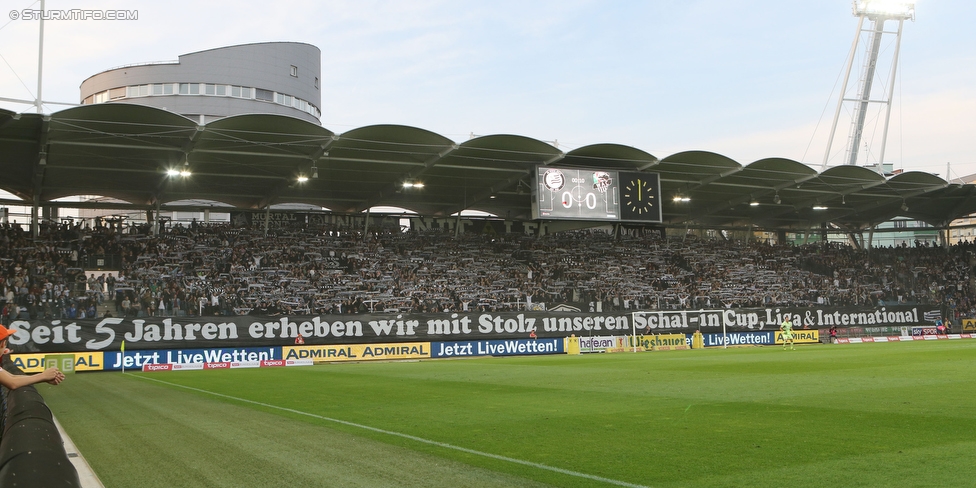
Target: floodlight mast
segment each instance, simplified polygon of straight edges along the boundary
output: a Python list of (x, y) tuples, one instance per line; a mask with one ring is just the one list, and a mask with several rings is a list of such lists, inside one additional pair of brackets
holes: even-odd
[[(880, 103), (885, 106), (884, 125), (879, 149), (878, 172), (883, 173), (884, 156), (892, 102), (903, 25), (905, 20), (914, 20), (914, 1), (892, 0), (853, 0), (853, 14), (860, 18), (847, 62), (844, 84), (840, 94), (822, 165), (822, 170), (826, 169), (838, 123), (845, 102), (854, 102), (853, 118), (849, 134), (849, 142), (847, 148), (846, 164), (856, 166), (869, 104)], [(872, 100), (871, 95), (883, 38), (885, 34), (896, 34), (895, 45), (891, 61), (889, 82), (887, 86), (887, 97), (882, 100)], [(853, 64), (857, 53), (861, 35), (866, 32), (870, 34), (869, 40), (866, 44), (865, 61), (856, 98), (845, 98), (850, 81)], [(897, 31), (885, 31), (884, 27), (886, 20), (894, 20), (898, 22)], [(864, 29), (864, 20), (870, 21), (870, 28)]]

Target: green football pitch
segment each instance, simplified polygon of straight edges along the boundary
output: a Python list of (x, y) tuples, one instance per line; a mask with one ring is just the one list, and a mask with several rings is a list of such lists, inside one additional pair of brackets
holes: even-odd
[(976, 472), (976, 340), (941, 340), (882, 344), (802, 346), (793, 351), (769, 347), (641, 353), (317, 365), (306, 367), (143, 373), (77, 373), (58, 386), (40, 385), (38, 389), (106, 487), (348, 487), (631, 486), (670, 487), (975, 486)]

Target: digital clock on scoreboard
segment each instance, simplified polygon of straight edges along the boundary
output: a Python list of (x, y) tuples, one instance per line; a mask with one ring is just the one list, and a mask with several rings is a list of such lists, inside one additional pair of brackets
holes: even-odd
[(624, 172), (590, 169), (547, 167), (539, 166), (536, 173), (536, 184), (533, 188), (533, 216), (538, 219), (552, 219), (657, 222), (661, 221), (658, 174), (648, 173)]

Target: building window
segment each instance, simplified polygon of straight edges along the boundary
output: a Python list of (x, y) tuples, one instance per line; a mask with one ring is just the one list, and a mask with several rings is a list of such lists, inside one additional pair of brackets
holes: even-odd
[(186, 95), (231, 96), (236, 98), (253, 99), (271, 102), (290, 107), (318, 117), (320, 113), (317, 107), (300, 98), (270, 90), (249, 87), (203, 83), (164, 83), (154, 84), (135, 85), (113, 88), (89, 96), (81, 103), (86, 104), (101, 103), (116, 99), (179, 94)]
[(293, 77), (297, 77), (298, 75), (298, 67), (294, 65), (291, 65), (290, 68), (290, 75)]
[(181, 83), (179, 89), (179, 93), (182, 95), (199, 95), (199, 83)]
[(317, 89), (319, 89), (319, 77), (315, 77), (314, 80), (314, 87)]

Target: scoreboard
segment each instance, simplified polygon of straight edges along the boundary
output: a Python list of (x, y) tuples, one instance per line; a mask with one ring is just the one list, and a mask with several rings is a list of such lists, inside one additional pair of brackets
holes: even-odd
[(542, 219), (651, 222), (661, 222), (660, 181), (657, 173), (624, 172), (588, 169), (539, 166), (536, 172), (536, 180), (533, 189), (533, 218)]

